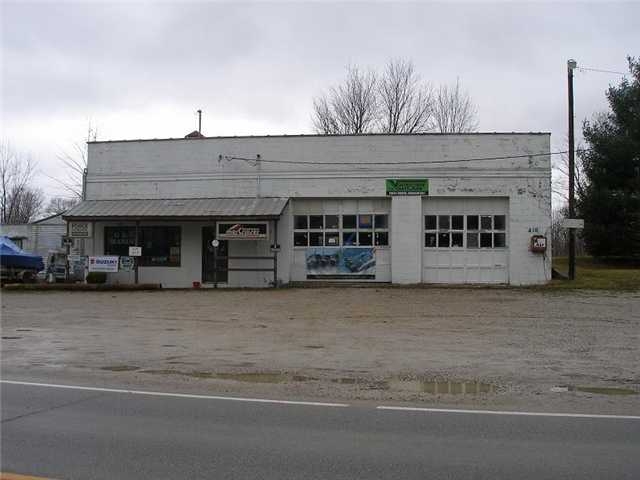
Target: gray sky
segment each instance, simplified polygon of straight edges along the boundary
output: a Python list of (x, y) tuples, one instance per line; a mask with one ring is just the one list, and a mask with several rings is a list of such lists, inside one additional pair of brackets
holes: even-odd
[[(1, 1), (2, 70), (1, 85), (2, 136), (17, 150), (31, 154), (39, 164), (38, 184), (50, 195), (65, 194), (48, 176), (63, 177), (58, 155), (84, 136), (89, 118), (98, 128), (99, 140), (116, 139), (180, 137), (196, 128), (195, 109), (203, 109), (203, 133), (209, 136), (311, 133), (311, 101), (326, 87), (341, 80), (348, 64), (381, 69), (390, 57), (411, 59), (423, 78), (437, 84), (460, 78), (479, 107), (480, 131), (551, 131), (553, 148), (562, 150), (566, 132), (566, 60), (574, 57), (581, 66), (627, 72), (626, 55), (640, 55), (640, 3), (293, 3), (257, 3), (51, 2)], [(622, 76), (590, 72), (575, 72), (576, 113), (578, 121), (606, 108), (604, 92), (609, 84), (618, 82)]]

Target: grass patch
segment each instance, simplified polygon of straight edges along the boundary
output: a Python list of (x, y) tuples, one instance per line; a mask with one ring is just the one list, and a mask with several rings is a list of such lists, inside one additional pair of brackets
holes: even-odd
[[(613, 265), (599, 262), (590, 257), (578, 257), (576, 260), (576, 278), (574, 281), (562, 280), (553, 280), (548, 284), (542, 287), (555, 290), (570, 289), (620, 290), (625, 291), (636, 290), (640, 290), (640, 269), (636, 266)], [(553, 267), (565, 275), (568, 271), (568, 259), (564, 257), (553, 258)]]

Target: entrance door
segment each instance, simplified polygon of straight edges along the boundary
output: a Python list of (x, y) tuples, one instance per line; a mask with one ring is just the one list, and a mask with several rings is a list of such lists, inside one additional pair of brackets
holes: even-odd
[(214, 226), (209, 227), (203, 227), (202, 232), (202, 238), (203, 242), (202, 249), (202, 277), (203, 283), (226, 283), (228, 280), (228, 242), (224, 240), (218, 240), (218, 247), (214, 247), (212, 243), (216, 236), (216, 230)]

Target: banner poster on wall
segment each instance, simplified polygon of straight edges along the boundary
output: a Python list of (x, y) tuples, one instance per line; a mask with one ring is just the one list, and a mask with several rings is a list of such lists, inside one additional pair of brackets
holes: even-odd
[(376, 264), (374, 247), (312, 247), (306, 249), (306, 264), (307, 278), (343, 278), (366, 279), (374, 279)]
[(89, 272), (118, 272), (119, 258), (118, 256), (90, 256), (88, 268)]

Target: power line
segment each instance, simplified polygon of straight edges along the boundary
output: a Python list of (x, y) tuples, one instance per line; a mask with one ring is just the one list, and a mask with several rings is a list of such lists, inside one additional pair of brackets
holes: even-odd
[(375, 165), (388, 165), (392, 166), (399, 165), (422, 165), (456, 163), (475, 161), (480, 161), (501, 160), (526, 158), (565, 154), (569, 152), (567, 150), (561, 151), (506, 156), (484, 157), (457, 159), (414, 161), (386, 162), (332, 162), (312, 161), (280, 160), (257, 158), (250, 158), (226, 155), (219, 155), (219, 160), (225, 159), (229, 161), (234, 160), (238, 160), (257, 163), (257, 162), (302, 165), (328, 165), (332, 166), (347, 165), (362, 165), (366, 166)]
[(615, 71), (609, 70), (599, 69), (584, 67), (577, 67), (578, 70), (585, 71), (590, 71), (602, 73), (607, 73), (625, 75), (627, 74), (624, 72)]

